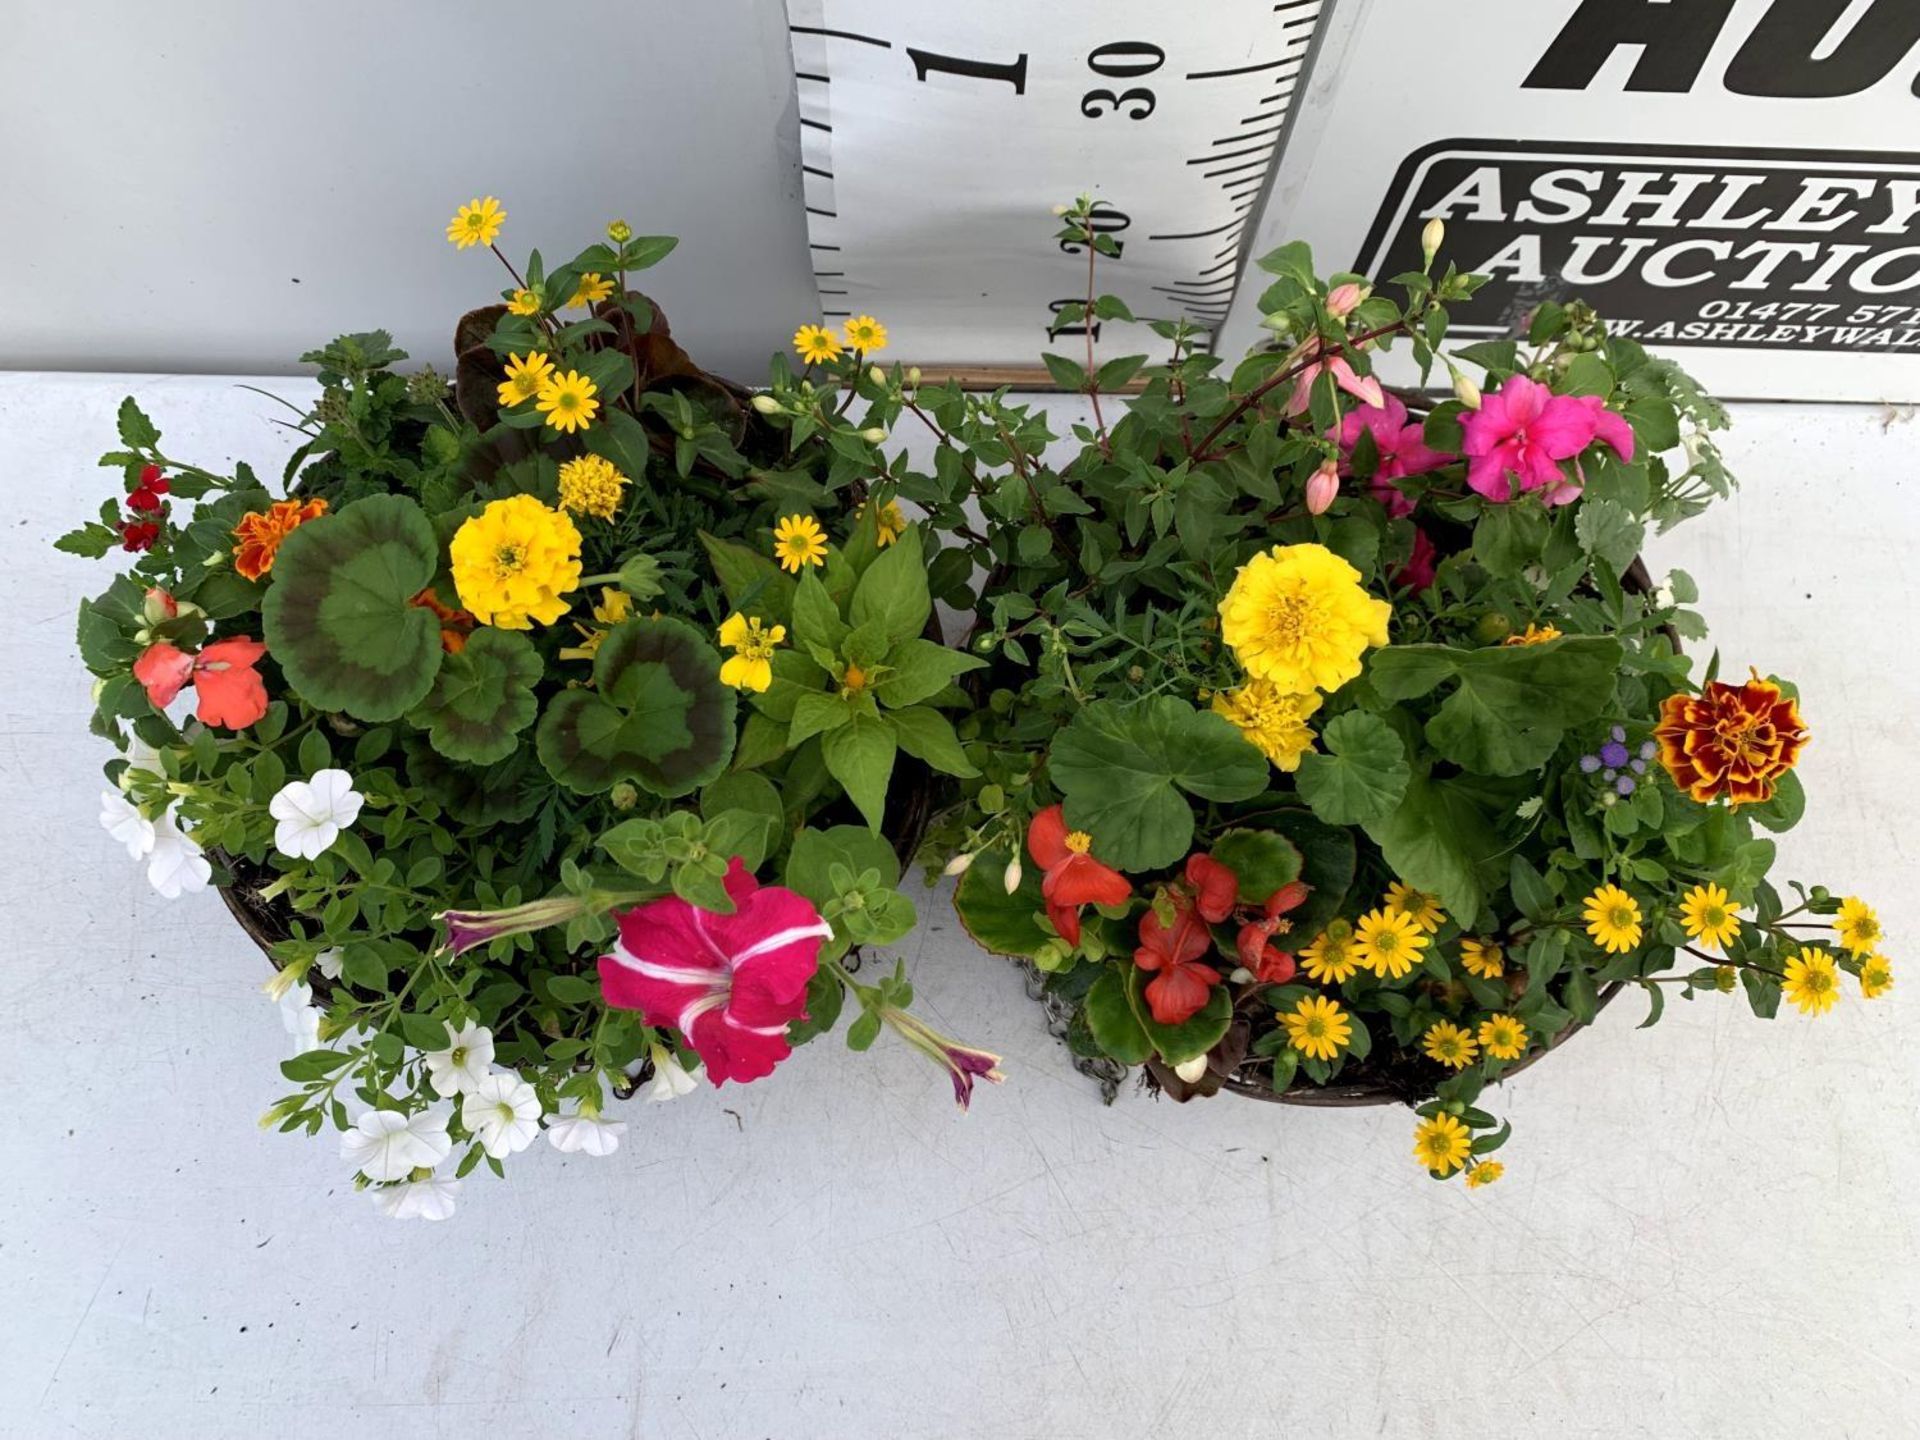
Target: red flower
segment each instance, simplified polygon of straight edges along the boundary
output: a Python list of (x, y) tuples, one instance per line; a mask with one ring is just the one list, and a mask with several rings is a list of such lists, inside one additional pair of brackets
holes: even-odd
[(1284, 916), (1305, 901), (1311, 888), (1298, 880), (1277, 889), (1262, 905), (1263, 918), (1243, 924), (1236, 939), (1236, 951), (1242, 965), (1262, 983), (1285, 984), (1293, 978), (1296, 968), (1293, 953), (1275, 948), (1269, 943), (1272, 935), (1291, 928)]
[(164, 641), (150, 646), (133, 665), (133, 676), (142, 684), (155, 709), (166, 709), (189, 682), (195, 687), (197, 699), (196, 717), (204, 724), (239, 729), (256, 722), (265, 714), (268, 703), (263, 680), (253, 667), (266, 652), (265, 644), (247, 637), (236, 637), (211, 644), (193, 656)]
[(1042, 893), (1049, 918), (1065, 941), (1077, 947), (1081, 937), (1080, 908), (1086, 904), (1119, 905), (1132, 895), (1131, 885), (1121, 874), (1090, 856), (1091, 838), (1083, 832), (1068, 830), (1061, 805), (1056, 804), (1037, 813), (1031, 821), (1026, 842), (1031, 856), (1044, 870)]
[(817, 969), (820, 942), (833, 932), (808, 900), (789, 889), (759, 886), (736, 856), (724, 881), (736, 912), (722, 916), (670, 895), (616, 915), (620, 934), (613, 953), (600, 957), (599, 974), (606, 1004), (640, 1011), (648, 1025), (676, 1028), (701, 1058), (716, 1086), (729, 1079), (744, 1083), (765, 1076), (790, 1054), (787, 1024), (805, 1014), (806, 989)]
[(1210, 990), (1222, 980), (1217, 970), (1199, 960), (1213, 948), (1209, 927), (1192, 906), (1175, 901), (1175, 920), (1171, 928), (1163, 924), (1157, 909), (1150, 907), (1140, 920), (1139, 935), (1141, 943), (1134, 953), (1135, 963), (1144, 970), (1157, 973), (1143, 991), (1155, 1022), (1164, 1025), (1179, 1025), (1205, 1006)]
[(161, 508), (162, 498), (169, 493), (170, 487), (158, 466), (150, 465), (143, 469), (138, 484), (128, 497), (127, 504), (129, 509), (136, 512), (154, 512)]
[(159, 537), (160, 525), (151, 521), (137, 521), (130, 519), (121, 523), (122, 549), (132, 554), (150, 550)]
[(1238, 904), (1238, 879), (1233, 871), (1208, 855), (1196, 853), (1189, 857), (1185, 869), (1185, 880), (1194, 892), (1196, 906), (1202, 918), (1211, 923), (1223, 922)]

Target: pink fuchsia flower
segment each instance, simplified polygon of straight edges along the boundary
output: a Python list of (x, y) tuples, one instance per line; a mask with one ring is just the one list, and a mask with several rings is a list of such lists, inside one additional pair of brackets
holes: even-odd
[(1320, 466), (1306, 484), (1304, 493), (1305, 505), (1309, 514), (1320, 515), (1330, 508), (1338, 493), (1340, 470), (1336, 461), (1329, 459)]
[(648, 1025), (675, 1028), (699, 1056), (716, 1086), (730, 1079), (743, 1083), (766, 1076), (790, 1054), (787, 1025), (805, 1013), (806, 989), (817, 968), (820, 945), (833, 931), (809, 901), (789, 889), (760, 886), (735, 856), (724, 883), (737, 909), (730, 916), (707, 911), (671, 895), (617, 914), (619, 941), (598, 963), (604, 999), (611, 1006), (639, 1010)]
[(1405, 406), (1397, 397), (1385, 394), (1383, 405), (1359, 407), (1344, 414), (1338, 437), (1341, 453), (1341, 474), (1351, 474), (1351, 456), (1363, 433), (1370, 433), (1379, 459), (1370, 483), (1372, 495), (1396, 518), (1411, 513), (1415, 504), (1392, 483), (1396, 480), (1430, 472), (1454, 461), (1456, 456), (1430, 448), (1425, 442), (1423, 423), (1411, 420)]
[(1497, 503), (1512, 500), (1516, 478), (1522, 491), (1540, 491), (1548, 506), (1568, 503), (1580, 495), (1582, 486), (1563, 471), (1562, 462), (1576, 458), (1599, 439), (1609, 444), (1624, 461), (1633, 459), (1634, 437), (1623, 418), (1607, 410), (1598, 396), (1557, 396), (1547, 387), (1521, 375), (1510, 376), (1496, 393), (1485, 396), (1479, 410), (1463, 415), (1463, 453), (1469, 457), (1468, 483), (1476, 492)]
[(1309, 363), (1297, 376), (1285, 411), (1290, 415), (1304, 413), (1309, 407), (1313, 385), (1323, 371), (1331, 374), (1337, 386), (1369, 406), (1380, 407), (1384, 405), (1385, 395), (1378, 378), (1358, 376), (1344, 356), (1338, 354)]
[(1326, 307), (1328, 314), (1335, 319), (1343, 319), (1354, 311), (1369, 296), (1370, 288), (1354, 282), (1347, 282), (1333, 288), (1327, 296)]
[(1416, 526), (1412, 550), (1408, 560), (1391, 578), (1391, 584), (1397, 588), (1410, 588), (1416, 592), (1423, 591), (1433, 584), (1436, 574), (1437, 550), (1430, 538), (1424, 530)]

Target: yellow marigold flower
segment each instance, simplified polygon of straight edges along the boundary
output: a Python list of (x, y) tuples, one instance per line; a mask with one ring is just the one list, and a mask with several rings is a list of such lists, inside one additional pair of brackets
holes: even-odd
[(785, 638), (786, 627), (776, 624), (764, 628), (761, 619), (735, 612), (719, 627), (718, 638), (722, 645), (736, 652), (723, 663), (719, 677), (722, 683), (740, 689), (764, 693), (770, 686), (772, 678), (771, 658), (774, 650)]
[(861, 315), (846, 321), (842, 328), (847, 348), (871, 353), (887, 348), (888, 336), (885, 326), (869, 315)]
[(541, 308), (540, 300), (537, 294), (530, 289), (523, 288), (515, 290), (507, 303), (507, 310), (513, 315), (527, 317), (537, 315)]
[(1500, 1162), (1492, 1160), (1483, 1160), (1474, 1165), (1467, 1171), (1465, 1182), (1468, 1188), (1475, 1189), (1494, 1183), (1504, 1175), (1504, 1165)]
[(1723, 950), (1739, 933), (1741, 924), (1737, 911), (1725, 889), (1714, 884), (1699, 884), (1683, 895), (1679, 916), (1685, 934), (1710, 950)]
[(1471, 1134), (1458, 1118), (1444, 1111), (1420, 1122), (1416, 1129), (1414, 1151), (1416, 1157), (1430, 1172), (1443, 1177), (1464, 1166), (1471, 1153)]
[(1504, 974), (1504, 951), (1498, 943), (1473, 938), (1463, 938), (1460, 942), (1462, 963), (1469, 973), (1479, 978), (1487, 980), (1500, 979)]
[(1351, 1042), (1351, 1021), (1339, 1004), (1326, 996), (1314, 995), (1302, 998), (1292, 1012), (1282, 1012), (1279, 1016), (1293, 1048), (1309, 1059), (1332, 1060)]
[(1235, 689), (1215, 693), (1210, 704), (1213, 711), (1227, 719), (1280, 770), (1291, 773), (1298, 769), (1302, 755), (1313, 748), (1315, 734), (1305, 721), (1320, 707), (1323, 698), (1317, 691), (1291, 695), (1278, 689), (1269, 681), (1252, 678)]
[(576, 622), (574, 627), (582, 637), (582, 644), (561, 649), (558, 656), (563, 659), (592, 660), (604, 640), (608, 629), (631, 617), (633, 608), (633, 598), (625, 592), (611, 587), (602, 587), (600, 601), (593, 606), (590, 612), (594, 625), (590, 626)]
[(1598, 888), (1585, 901), (1583, 909), (1587, 932), (1596, 945), (1611, 953), (1626, 953), (1639, 945), (1642, 937), (1642, 913), (1634, 898), (1618, 886), (1608, 884)]
[(833, 360), (840, 352), (840, 343), (831, 331), (820, 325), (804, 325), (798, 328), (793, 337), (794, 347), (802, 359), (810, 364)]
[(1824, 1014), (1834, 1006), (1838, 998), (1838, 984), (1836, 967), (1832, 954), (1811, 946), (1801, 948), (1798, 954), (1787, 962), (1782, 988), (1785, 997), (1805, 1014), (1814, 1015)]
[(587, 376), (571, 370), (549, 380), (538, 394), (536, 409), (546, 416), (547, 426), (566, 433), (586, 430), (594, 419), (600, 404), (594, 397), (598, 388)]
[(1894, 985), (1894, 977), (1891, 965), (1887, 958), (1876, 953), (1870, 955), (1862, 962), (1858, 977), (1862, 997), (1868, 999), (1874, 999), (1886, 993)]
[(1501, 1013), (1492, 1016), (1481, 1023), (1478, 1029), (1478, 1040), (1491, 1058), (1502, 1060), (1515, 1060), (1526, 1053), (1529, 1038), (1526, 1024), (1513, 1015)]
[(1503, 643), (1508, 646), (1516, 646), (1537, 644), (1561, 638), (1562, 632), (1552, 625), (1540, 626), (1529, 623), (1524, 631), (1509, 635)]
[(506, 629), (530, 629), (534, 623), (551, 624), (570, 607), (563, 595), (579, 587), (581, 538), (570, 517), (524, 494), (489, 502), (480, 515), (467, 519), (455, 534), (449, 548), (453, 576), (462, 606), (483, 623)]
[[(898, 540), (908, 527), (909, 521), (897, 501), (890, 501), (881, 507), (876, 518), (877, 545), (884, 548)], [(853, 510), (853, 519), (857, 522), (864, 518), (868, 505), (863, 502)]]
[(506, 214), (495, 197), (488, 196), (483, 199), (477, 198), (459, 207), (446, 229), (447, 239), (461, 249), (479, 245), (491, 245), (502, 227)]
[(1414, 919), (1423, 931), (1429, 934), (1436, 932), (1444, 922), (1445, 914), (1438, 897), (1417, 890), (1403, 882), (1396, 881), (1390, 885), (1384, 904), (1389, 908), (1398, 910)]
[(614, 287), (613, 282), (594, 272), (590, 272), (583, 275), (574, 293), (567, 304), (571, 307), (589, 306), (611, 297)]
[(1319, 544), (1295, 544), (1256, 555), (1240, 568), (1219, 607), (1222, 636), (1248, 674), (1289, 693), (1336, 689), (1361, 673), (1364, 650), (1387, 643), (1388, 603), (1368, 595), (1354, 566)]
[(1402, 911), (1384, 906), (1368, 913), (1358, 921), (1354, 949), (1359, 962), (1382, 979), (1399, 979), (1410, 973), (1429, 941), (1414, 918)]
[(1857, 897), (1849, 896), (1843, 899), (1834, 924), (1840, 945), (1855, 957), (1871, 953), (1884, 938), (1880, 924), (1874, 911)]
[(1423, 1039), (1423, 1049), (1428, 1057), (1439, 1063), (1455, 1069), (1462, 1069), (1478, 1057), (1478, 1047), (1471, 1033), (1466, 1029), (1446, 1021), (1439, 1021), (1429, 1028)]
[(605, 457), (589, 453), (564, 463), (558, 471), (559, 502), (562, 509), (576, 514), (589, 514), (606, 521), (613, 520), (621, 502), (623, 490), (631, 481)]
[(796, 514), (781, 518), (775, 528), (774, 554), (783, 569), (796, 574), (807, 566), (823, 565), (829, 548), (823, 529), (813, 516)]
[(551, 358), (541, 352), (531, 352), (524, 357), (510, 353), (503, 383), (499, 384), (497, 392), (498, 404), (504, 409), (537, 398), (552, 378), (553, 364)]
[(1316, 984), (1343, 983), (1360, 969), (1360, 961), (1354, 952), (1352, 927), (1344, 920), (1336, 920), (1297, 954), (1300, 967)]

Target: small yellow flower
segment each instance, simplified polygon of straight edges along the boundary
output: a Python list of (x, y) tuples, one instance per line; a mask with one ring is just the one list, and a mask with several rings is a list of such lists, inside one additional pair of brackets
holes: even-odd
[[(876, 517), (877, 546), (883, 548), (897, 541), (906, 530), (909, 522), (897, 501), (890, 501), (881, 507)], [(867, 507), (863, 501), (853, 512), (853, 519), (857, 522), (863, 518)]]
[(1504, 951), (1498, 943), (1472, 938), (1463, 938), (1460, 942), (1462, 964), (1470, 974), (1485, 980), (1500, 979), (1504, 973)]
[(1858, 897), (1848, 896), (1843, 899), (1834, 924), (1840, 945), (1855, 957), (1871, 953), (1884, 937), (1880, 924), (1873, 909)]
[(611, 587), (602, 587), (600, 601), (591, 607), (590, 615), (595, 624), (591, 626), (575, 622), (574, 628), (582, 635), (582, 644), (561, 649), (558, 656), (563, 659), (592, 660), (610, 628), (631, 617), (633, 608), (633, 598), (625, 592)]
[(1699, 884), (1683, 895), (1679, 916), (1684, 933), (1710, 951), (1722, 951), (1739, 934), (1741, 922), (1726, 890), (1714, 884)]
[(460, 207), (447, 227), (446, 234), (448, 240), (463, 249), (478, 245), (491, 245), (502, 227), (506, 214), (495, 197), (488, 196), (483, 199), (477, 198)]
[(1493, 1015), (1481, 1023), (1478, 1029), (1478, 1040), (1491, 1058), (1502, 1060), (1518, 1059), (1528, 1048), (1528, 1031), (1524, 1022), (1512, 1015), (1502, 1013)]
[(1500, 1162), (1492, 1160), (1483, 1160), (1472, 1166), (1466, 1174), (1465, 1181), (1468, 1188), (1475, 1189), (1494, 1183), (1504, 1175), (1504, 1165)]
[(1445, 914), (1438, 897), (1417, 890), (1403, 882), (1395, 881), (1390, 887), (1384, 903), (1389, 908), (1398, 910), (1414, 919), (1421, 929), (1428, 934), (1436, 932), (1444, 922)]
[(1874, 999), (1886, 993), (1894, 984), (1893, 970), (1887, 958), (1876, 953), (1868, 956), (1861, 964), (1858, 979), (1863, 998)]
[(546, 354), (531, 351), (526, 357), (511, 353), (505, 371), (505, 379), (498, 387), (498, 404), (504, 409), (536, 398), (550, 381), (553, 373), (553, 362)]
[(809, 364), (825, 362), (836, 358), (840, 352), (840, 343), (831, 331), (820, 325), (802, 325), (794, 334), (793, 343), (799, 356)]
[(551, 509), (530, 495), (521, 494), (490, 502), (480, 514), (463, 521), (448, 547), (452, 573), (462, 606), (482, 623), (506, 629), (529, 630), (533, 624), (551, 624), (570, 607), (564, 596), (579, 586), (581, 538), (571, 519), (563, 512)]
[(605, 232), (609, 241), (617, 245), (623, 245), (634, 237), (630, 224), (624, 220), (614, 220), (607, 225)]
[(507, 302), (507, 310), (513, 315), (527, 317), (537, 315), (541, 308), (539, 297), (533, 290), (523, 288), (515, 291)]
[(540, 391), (536, 403), (536, 409), (546, 416), (547, 426), (566, 433), (589, 429), (601, 402), (593, 398), (597, 393), (597, 386), (587, 376), (571, 370), (550, 380)]
[(816, 519), (809, 515), (796, 514), (781, 518), (774, 529), (774, 553), (783, 570), (798, 574), (805, 566), (823, 566), (828, 549), (824, 531)]
[(1298, 953), (1300, 968), (1317, 984), (1343, 983), (1360, 969), (1360, 961), (1354, 952), (1352, 927), (1344, 920), (1335, 920), (1319, 935)]
[(1478, 1047), (1471, 1033), (1464, 1028), (1441, 1020), (1429, 1028), (1423, 1039), (1423, 1050), (1430, 1059), (1454, 1069), (1462, 1069), (1478, 1057)]
[(559, 502), (562, 509), (577, 514), (589, 514), (606, 521), (614, 519), (629, 479), (604, 457), (590, 453), (564, 463), (558, 471)]
[(1302, 756), (1313, 748), (1315, 734), (1306, 721), (1320, 707), (1323, 697), (1317, 692), (1290, 694), (1280, 691), (1270, 681), (1249, 677), (1245, 683), (1234, 689), (1213, 694), (1210, 709), (1228, 720), (1281, 771), (1291, 773), (1298, 769)]
[(1356, 928), (1355, 952), (1360, 963), (1382, 979), (1399, 979), (1410, 973), (1429, 941), (1413, 917), (1397, 909), (1380, 907), (1361, 917)]
[(1642, 915), (1636, 900), (1620, 887), (1609, 884), (1598, 888), (1585, 901), (1583, 911), (1587, 932), (1594, 943), (1610, 953), (1626, 953), (1637, 947), (1642, 939)]
[(761, 619), (735, 612), (719, 627), (718, 638), (722, 645), (737, 652), (723, 663), (719, 677), (722, 683), (738, 689), (765, 692), (770, 686), (772, 678), (771, 658), (774, 650), (785, 638), (785, 627), (777, 624), (764, 628)]
[(1518, 646), (1538, 644), (1561, 638), (1562, 632), (1552, 625), (1540, 626), (1529, 623), (1524, 631), (1509, 635), (1503, 643), (1508, 646)]
[(1798, 954), (1787, 962), (1782, 989), (1787, 999), (1806, 1015), (1822, 1015), (1833, 1008), (1838, 998), (1838, 981), (1834, 959), (1827, 951), (1808, 946), (1802, 948)]
[(613, 282), (604, 278), (601, 274), (590, 272), (583, 275), (574, 293), (567, 304), (571, 307), (589, 306), (609, 298), (613, 291)]
[(1279, 1016), (1293, 1048), (1309, 1059), (1333, 1060), (1351, 1041), (1350, 1020), (1338, 1003), (1321, 994), (1300, 999), (1292, 1012), (1282, 1012)]
[(847, 347), (857, 351), (874, 352), (887, 348), (888, 338), (886, 327), (868, 314), (849, 319), (843, 326), (843, 333)]
[(1443, 1177), (1464, 1166), (1471, 1154), (1471, 1134), (1458, 1118), (1443, 1111), (1421, 1122), (1416, 1129), (1414, 1152), (1416, 1157), (1430, 1172)]

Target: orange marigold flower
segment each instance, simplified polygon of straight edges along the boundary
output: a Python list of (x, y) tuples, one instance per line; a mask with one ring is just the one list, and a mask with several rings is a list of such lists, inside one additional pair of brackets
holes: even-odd
[(464, 650), (468, 634), (478, 622), (474, 616), (466, 610), (448, 606), (439, 600), (430, 585), (411, 598), (408, 604), (432, 611), (441, 622), (441, 640), (443, 651), (449, 654), (458, 654)]
[(1779, 778), (1792, 769), (1809, 737), (1793, 698), (1785, 696), (1778, 685), (1753, 675), (1743, 686), (1713, 680), (1698, 696), (1677, 693), (1664, 700), (1654, 737), (1660, 744), (1660, 761), (1677, 786), (1703, 805), (1724, 795), (1732, 805), (1764, 802), (1772, 797)]
[(243, 515), (231, 533), (238, 542), (234, 552), (234, 569), (244, 578), (251, 581), (258, 580), (270, 572), (279, 547), (287, 535), (302, 524), (326, 513), (328, 506), (323, 498), (303, 502), (292, 499), (274, 502), (265, 512), (254, 512)]

